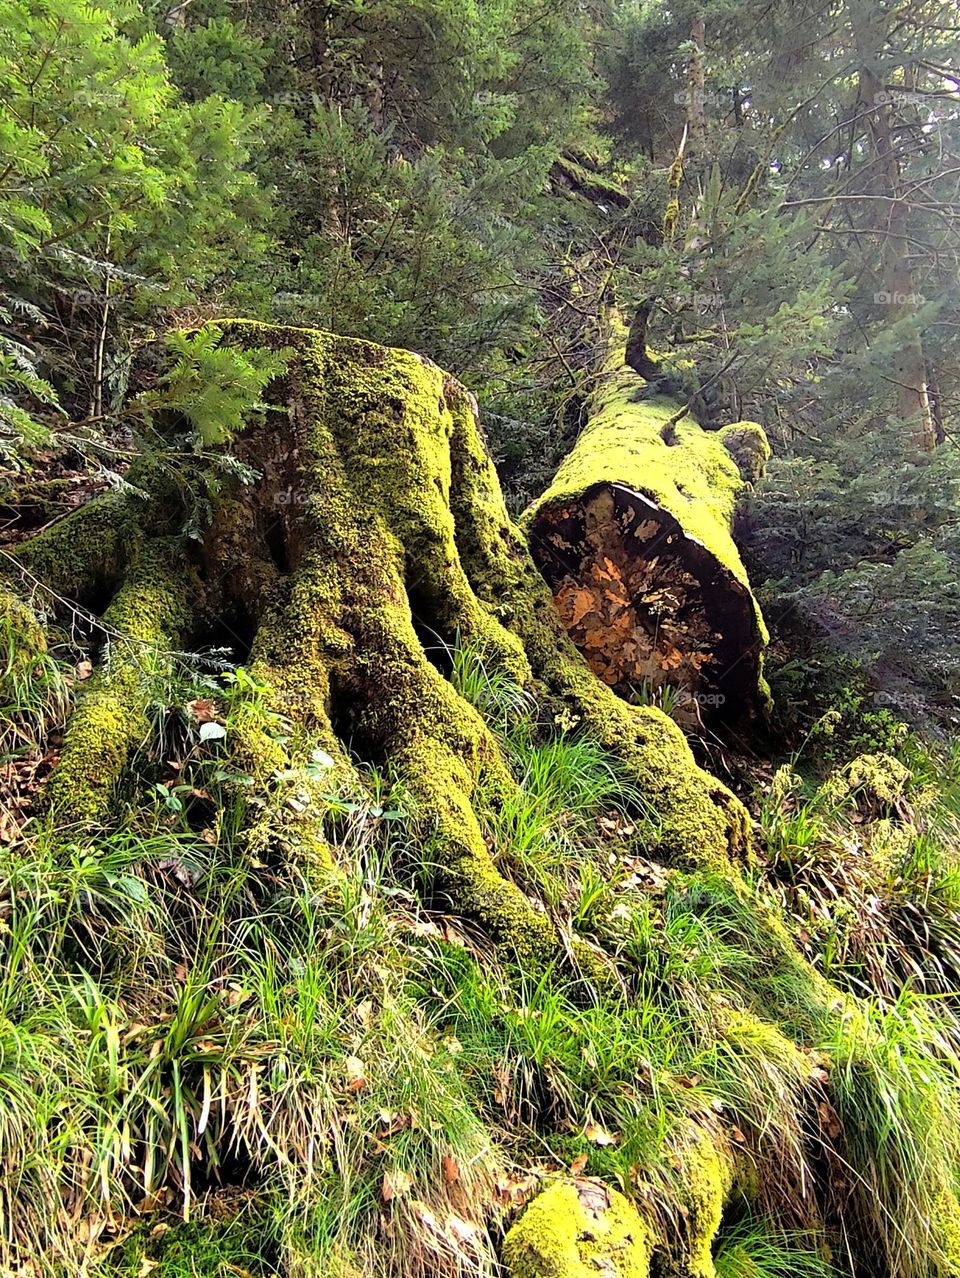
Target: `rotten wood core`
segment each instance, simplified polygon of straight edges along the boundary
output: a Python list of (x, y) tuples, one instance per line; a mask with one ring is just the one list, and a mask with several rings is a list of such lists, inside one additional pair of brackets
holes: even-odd
[(760, 652), (754, 604), (746, 587), (670, 515), (647, 497), (623, 485), (603, 483), (588, 489), (579, 499), (541, 509), (529, 532), (534, 559), (551, 588), (563, 623), (595, 674), (630, 702), (662, 704), (682, 726), (694, 730), (712, 720), (733, 720), (751, 712), (757, 697)]

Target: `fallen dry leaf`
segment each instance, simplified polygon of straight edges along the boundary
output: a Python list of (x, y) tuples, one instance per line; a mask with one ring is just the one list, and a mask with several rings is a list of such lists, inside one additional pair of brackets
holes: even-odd
[(358, 1057), (351, 1055), (346, 1058), (345, 1065), (347, 1076), (347, 1092), (354, 1093), (360, 1091), (367, 1085), (367, 1080), (364, 1062)]
[(473, 1241), (477, 1232), (476, 1227), (454, 1215), (448, 1217), (447, 1228), (457, 1242), (464, 1244)]
[(382, 1197), (385, 1202), (389, 1202), (398, 1197), (406, 1196), (410, 1191), (413, 1185), (413, 1178), (403, 1170), (393, 1169), (384, 1174), (382, 1184)]
[(214, 721), (216, 717), (216, 707), (214, 702), (208, 698), (200, 698), (187, 703), (187, 708), (197, 723), (202, 724)]
[(616, 1143), (617, 1137), (610, 1134), (601, 1126), (595, 1123), (589, 1123), (584, 1130), (584, 1135), (588, 1140), (597, 1145), (602, 1147), (611, 1146)]

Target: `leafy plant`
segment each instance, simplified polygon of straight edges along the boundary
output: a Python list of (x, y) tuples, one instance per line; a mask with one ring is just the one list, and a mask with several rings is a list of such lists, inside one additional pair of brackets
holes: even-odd
[(151, 412), (166, 411), (178, 414), (186, 419), (199, 446), (207, 447), (227, 442), (240, 431), (251, 413), (266, 410), (260, 396), (268, 383), (281, 375), (286, 365), (286, 354), (259, 348), (242, 348), (222, 344), (223, 334), (215, 325), (207, 325), (196, 333), (172, 332), (167, 334), (165, 342), (169, 366), (158, 380), (158, 388), (144, 397), (143, 403)]

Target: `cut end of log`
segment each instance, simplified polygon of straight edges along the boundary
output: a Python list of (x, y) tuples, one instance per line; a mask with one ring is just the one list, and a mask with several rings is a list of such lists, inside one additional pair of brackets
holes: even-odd
[(611, 688), (630, 702), (661, 704), (681, 725), (692, 732), (712, 721), (739, 719), (753, 714), (763, 702), (761, 668), (763, 641), (757, 609), (749, 589), (670, 514), (647, 496), (619, 483), (596, 483), (575, 500), (547, 504), (538, 510), (529, 530), (532, 553), (553, 594), (561, 619), (592, 670)]

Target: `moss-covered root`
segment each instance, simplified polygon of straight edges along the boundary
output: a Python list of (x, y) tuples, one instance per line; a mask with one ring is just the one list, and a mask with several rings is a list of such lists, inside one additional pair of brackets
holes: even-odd
[(61, 757), (48, 782), (43, 803), (62, 821), (93, 822), (104, 818), (130, 752), (147, 734), (146, 711), (151, 693), (151, 682), (163, 653), (181, 646), (190, 616), (186, 575), (173, 543), (158, 538), (143, 544), (127, 571), (124, 581), (102, 618), (107, 638), (106, 658), (89, 681), (68, 724)]
[(18, 545), (11, 555), (11, 574), (18, 563), (27, 585), (86, 605), (118, 588), (127, 569), (146, 540), (174, 532), (183, 507), (172, 476), (153, 460), (141, 459), (128, 472), (128, 488), (102, 494)]
[[(425, 868), (453, 909), (478, 920), (518, 958), (547, 961), (558, 957), (560, 939), (548, 917), (497, 871), (473, 806), (481, 779), (487, 789), (505, 790), (514, 784), (487, 727), (436, 667), (443, 661), (443, 643), (459, 636), (492, 647), (522, 683), (531, 675), (520, 643), (478, 601), (460, 564), (450, 506), (452, 418), (444, 396), (448, 380), (439, 369), (414, 355), (307, 330), (269, 329), (237, 323), (231, 332), (259, 343), (279, 343), (296, 351), (288, 372), (288, 451), (299, 460), (295, 474), (278, 474), (266, 466), (259, 506), (282, 511), (283, 559), (290, 569), (270, 610), (262, 616), (254, 646), (255, 661), (274, 687), (277, 707), (338, 755), (341, 740), (362, 756), (389, 761), (401, 772), (423, 834)], [(275, 482), (296, 490), (296, 501), (279, 500), (268, 486)], [(266, 449), (278, 427), (272, 421), (261, 434)], [(256, 462), (258, 442), (248, 436), (244, 446)]]
[(658, 1247), (658, 1272), (662, 1278), (715, 1278), (713, 1246), (720, 1227), (724, 1211), (737, 1181), (735, 1159), (730, 1145), (721, 1134), (704, 1129), (690, 1135), (677, 1156), (681, 1184), (679, 1194), (681, 1208), (676, 1228), (661, 1230)]
[(659, 824), (661, 853), (675, 864), (694, 868), (724, 863), (749, 847), (749, 820), (745, 809), (726, 787), (697, 767), (690, 749), (679, 727), (656, 708), (631, 706), (592, 674), (561, 623), (549, 589), (535, 566), (523, 538), (508, 517), (496, 474), (478, 429), (474, 402), (461, 388), (454, 388), (450, 398), (454, 418), (452, 507), (457, 525), (457, 545), (473, 589), (492, 615), (520, 639), (535, 676), (547, 692), (559, 723), (586, 731), (625, 761), (646, 793)]
[(47, 647), (45, 632), (33, 611), (19, 595), (0, 580), (0, 670), (5, 663), (21, 665), (33, 660), (36, 655), (44, 653)]
[(676, 711), (692, 727), (709, 718), (741, 718), (767, 706), (768, 692), (762, 677), (762, 656), (768, 635), (731, 532), (738, 501), (748, 479), (757, 477), (769, 451), (761, 427), (745, 422), (721, 432), (706, 432), (689, 415), (674, 423), (680, 407), (666, 396), (647, 397), (643, 380), (629, 367), (611, 368), (594, 395), (588, 424), (547, 490), (523, 517), (533, 556), (550, 585), (565, 625), (597, 676), (629, 699), (640, 689), (654, 692), (668, 685), (685, 693)]
[(557, 1180), (539, 1194), (505, 1237), (502, 1260), (510, 1278), (586, 1278), (589, 1274), (605, 1278), (648, 1278), (653, 1247), (653, 1234), (636, 1209), (623, 1195), (594, 1180)]

